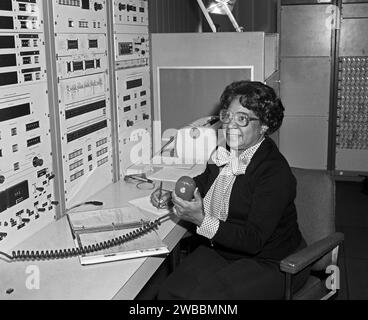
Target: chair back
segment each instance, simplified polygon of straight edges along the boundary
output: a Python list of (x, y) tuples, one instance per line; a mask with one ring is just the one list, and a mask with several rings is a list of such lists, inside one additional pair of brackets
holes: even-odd
[[(329, 235), (335, 231), (335, 182), (331, 173), (324, 170), (318, 170), (295, 168), (291, 169), (297, 181), (297, 193), (295, 203), (298, 216), (298, 224), (304, 238), (309, 245)], [(331, 253), (330, 253), (315, 263), (312, 267), (313, 270), (324, 270), (331, 262)]]

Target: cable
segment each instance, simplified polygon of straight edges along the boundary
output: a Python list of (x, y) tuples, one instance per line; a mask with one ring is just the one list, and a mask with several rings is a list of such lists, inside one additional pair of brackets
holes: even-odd
[(35, 251), (23, 250), (12, 251), (12, 255), (8, 255), (8, 254), (0, 251), (0, 255), (4, 256), (8, 259), (14, 262), (19, 261), (38, 261), (58, 259), (64, 259), (78, 256), (78, 255), (95, 252), (103, 250), (117, 246), (127, 242), (138, 238), (158, 228), (161, 224), (161, 220), (162, 220), (170, 216), (172, 214), (167, 214), (151, 222), (148, 222), (140, 228), (134, 230), (127, 234), (105, 241), (86, 246), (79, 248), (72, 248), (40, 251), (40, 250)]
[(103, 202), (99, 201), (88, 201), (86, 202), (85, 202), (75, 205), (68, 209), (68, 211), (69, 211), (75, 208), (85, 205), (103, 206)]
[[(125, 175), (124, 177), (124, 181), (129, 183), (133, 183), (134, 182), (139, 181), (136, 185), (137, 188), (139, 189), (152, 190), (155, 188), (155, 184), (153, 181), (153, 180), (147, 178), (145, 174), (134, 174), (130, 175)], [(152, 186), (150, 188), (146, 188), (140, 187), (145, 184), (148, 184)]]

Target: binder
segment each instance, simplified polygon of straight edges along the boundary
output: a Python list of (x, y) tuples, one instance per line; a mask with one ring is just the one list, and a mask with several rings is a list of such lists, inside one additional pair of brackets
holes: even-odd
[(91, 245), (101, 244), (117, 237), (124, 236), (129, 239), (122, 244), (95, 252), (87, 253), (78, 256), (82, 265), (87, 265), (122, 260), (159, 255), (165, 255), (170, 252), (159, 236), (156, 230), (153, 229), (141, 236), (137, 237), (131, 236), (132, 232), (142, 227), (149, 222), (143, 214), (136, 207), (118, 208), (104, 209), (89, 211), (82, 211), (68, 214), (68, 218), (76, 248), (80, 248)]

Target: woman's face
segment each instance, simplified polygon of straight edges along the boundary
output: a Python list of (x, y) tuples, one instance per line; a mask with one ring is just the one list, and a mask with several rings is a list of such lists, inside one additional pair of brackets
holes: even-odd
[[(264, 134), (264, 127), (262, 130), (262, 125), (259, 120), (249, 122), (248, 126), (244, 127), (240, 127), (235, 121), (234, 116), (230, 123), (223, 124), (223, 129), (225, 129), (227, 145), (234, 151), (242, 151), (256, 144), (263, 138)], [(239, 97), (236, 97), (231, 103), (228, 108), (234, 115), (238, 112), (246, 113), (251, 118), (258, 118), (254, 113), (254, 112), (242, 106), (239, 101)]]

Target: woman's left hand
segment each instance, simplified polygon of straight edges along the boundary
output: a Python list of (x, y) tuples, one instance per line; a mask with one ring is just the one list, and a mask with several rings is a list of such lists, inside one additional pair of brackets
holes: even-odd
[(199, 192), (198, 187), (194, 193), (194, 199), (190, 201), (186, 201), (177, 196), (173, 190), (172, 195), (172, 201), (174, 205), (174, 209), (175, 215), (181, 219), (191, 222), (198, 226), (202, 224), (204, 218), (203, 201)]

